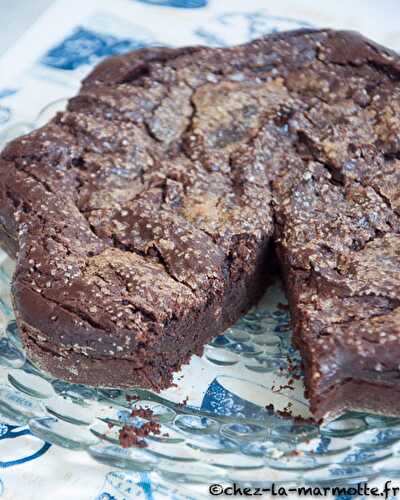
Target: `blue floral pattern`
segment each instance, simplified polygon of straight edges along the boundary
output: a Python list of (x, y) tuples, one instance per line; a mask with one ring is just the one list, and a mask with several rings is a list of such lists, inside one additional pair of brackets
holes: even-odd
[(241, 38), (240, 42), (257, 38), (266, 34), (277, 32), (289, 29), (306, 28), (312, 27), (312, 25), (305, 21), (288, 17), (276, 16), (271, 15), (265, 10), (257, 10), (249, 12), (226, 12), (217, 16), (209, 23), (196, 29), (195, 33), (200, 40), (208, 45), (217, 46), (226, 46), (230, 45), (229, 36), (240, 34)]
[[(39, 443), (39, 446), (36, 452), (26, 456), (11, 460), (0, 460), (0, 469), (3, 469), (27, 463), (39, 458), (45, 454), (50, 448), (51, 444), (38, 439)], [(32, 436), (32, 434), (28, 427), (22, 427), (11, 425), (4, 423), (0, 423), (0, 441), (7, 439), (17, 439), (22, 438), (25, 436)], [(0, 496), (2, 496), (5, 490), (3, 479), (0, 479)]]
[[(9, 121), (11, 117), (11, 110), (10, 108), (6, 106), (0, 105), (0, 125), (2, 125)], [(16, 89), (4, 88), (5, 89), (0, 89), (0, 100), (11, 96), (15, 94), (17, 91)]]
[(94, 500), (163, 500), (168, 498), (170, 500), (195, 500), (195, 497), (188, 495), (183, 495), (176, 492), (172, 485), (168, 486), (164, 483), (152, 483), (149, 473), (143, 472), (132, 472), (112, 471), (106, 475), (104, 484), (100, 492)]
[(142, 3), (151, 4), (159, 6), (165, 6), (179, 8), (199, 8), (204, 7), (208, 4), (207, 0), (137, 0)]
[(201, 406), (201, 410), (211, 412), (220, 415), (228, 416), (235, 415), (240, 415), (244, 417), (257, 419), (258, 418), (265, 418), (268, 414), (268, 412), (259, 406), (249, 401), (244, 400), (227, 389), (223, 385), (223, 377), (217, 377), (209, 386), (203, 398)]
[[(52, 444), (40, 440), (40, 445), (37, 451), (27, 456), (12, 460), (0, 460), (0, 468), (6, 468), (32, 461), (40, 457), (46, 453), (50, 448)], [(6, 439), (14, 439), (29, 435), (31, 436), (32, 434), (28, 427), (20, 427), (6, 424), (2, 423), (0, 426), (0, 441)]]
[(17, 91), (16, 89), (6, 88), (2, 88), (4, 89), (0, 89), (0, 99), (2, 99), (13, 95), (17, 93)]
[(107, 56), (116, 55), (129, 51), (141, 48), (150, 44), (148, 39), (139, 37), (135, 39), (125, 38), (121, 38), (105, 33), (100, 33), (82, 26), (78, 26), (68, 37), (47, 52), (40, 62), (45, 66), (55, 69), (62, 70), (74, 70), (83, 65), (93, 65), (101, 59)]

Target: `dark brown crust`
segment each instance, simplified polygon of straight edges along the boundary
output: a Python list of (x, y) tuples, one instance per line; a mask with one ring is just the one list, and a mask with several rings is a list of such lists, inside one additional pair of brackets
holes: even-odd
[[(170, 385), (173, 373), (212, 337), (234, 322), (261, 295), (271, 262), (266, 253), (273, 240), (286, 282), (294, 324), (294, 341), (304, 359), (308, 395), (316, 418), (356, 405), (378, 412), (375, 386), (389, 396), (398, 390), (400, 343), (399, 159), (400, 155), (400, 63), (397, 55), (352, 32), (304, 30), (273, 35), (232, 49), (185, 48), (181, 49), (147, 49), (104, 61), (84, 81), (80, 93), (69, 102), (68, 109), (43, 128), (10, 144), (0, 158), (0, 224), (2, 244), (12, 256), (18, 254), (13, 290), (17, 318), (30, 356), (53, 374), (73, 381), (116, 386), (139, 385), (160, 389)], [(352, 404), (349, 394), (355, 386), (360, 391)], [(393, 403), (393, 414), (400, 414), (400, 407)]]
[[(168, 344), (157, 346), (160, 352), (155, 353), (145, 364), (142, 360), (106, 359), (71, 351), (60, 354), (58, 345), (54, 345), (49, 338), (40, 339), (40, 333), (25, 322), (20, 323), (23, 341), (31, 357), (40, 367), (58, 377), (69, 381), (97, 386), (102, 385), (113, 387), (131, 387), (132, 385), (163, 389), (171, 385), (173, 374), (178, 371), (181, 365), (188, 362), (193, 354), (201, 355), (206, 342), (235, 322), (238, 315), (242, 315), (255, 303), (259, 300), (269, 279), (265, 272), (265, 261), (268, 261), (268, 247), (261, 256), (253, 274), (233, 284), (227, 289), (223, 299), (217, 298), (216, 303), (210, 304), (200, 311), (190, 311), (190, 322), (170, 329)], [(192, 328), (190, 341), (185, 342), (183, 350), (179, 343), (181, 336), (186, 335), (192, 324), (197, 328)], [(41, 307), (37, 305), (32, 309), (37, 311)], [(222, 312), (216, 316), (215, 310)]]

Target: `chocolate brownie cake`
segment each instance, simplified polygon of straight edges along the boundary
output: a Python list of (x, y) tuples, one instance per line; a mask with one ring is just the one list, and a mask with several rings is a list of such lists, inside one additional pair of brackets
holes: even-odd
[(304, 358), (307, 393), (317, 420), (350, 408), (400, 415), (400, 188), (400, 57), (355, 33), (324, 30), (302, 30), (268, 36), (242, 46), (220, 49), (199, 47), (178, 49), (150, 48), (105, 60), (85, 79), (78, 95), (70, 100), (67, 109), (42, 128), (7, 145), (0, 158), (0, 220), (2, 245), (18, 261), (12, 288), (17, 319), (27, 351), (33, 360), (57, 377), (93, 385), (122, 386), (138, 385), (158, 390), (170, 386), (174, 372), (215, 335), (236, 321), (263, 293), (278, 256), (291, 306), (295, 343)]

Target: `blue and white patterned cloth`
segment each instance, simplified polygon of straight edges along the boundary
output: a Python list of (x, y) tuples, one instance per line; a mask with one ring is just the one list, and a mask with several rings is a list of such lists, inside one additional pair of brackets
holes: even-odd
[[(178, 46), (188, 44), (202, 44), (222, 46), (243, 42), (270, 32), (300, 27), (325, 26), (359, 30), (385, 45), (400, 49), (400, 31), (398, 24), (400, 5), (394, 0), (371, 1), (367, 0), (326, 0), (322, 3), (303, 0), (142, 0), (58, 0), (0, 60), (0, 133), (10, 123), (31, 123), (37, 120), (37, 115), (47, 104), (74, 94), (82, 77), (102, 58), (147, 46), (156, 45)], [(5, 420), (0, 425), (0, 499), (19, 500), (118, 500), (142, 499), (146, 500), (199, 498), (206, 491), (200, 487), (174, 487), (165, 483), (154, 473), (130, 473), (114, 470), (94, 462), (85, 453), (68, 451), (48, 444), (33, 436), (27, 428)], [(230, 393), (215, 379), (205, 392), (202, 408), (224, 414), (229, 405), (243, 405), (243, 401)], [(329, 444), (328, 438), (319, 444), (324, 450)], [(258, 417), (259, 408), (254, 406), (254, 418)], [(2, 21), (7, 22), (7, 14), (2, 12)], [(40, 119), (46, 121), (46, 112)]]

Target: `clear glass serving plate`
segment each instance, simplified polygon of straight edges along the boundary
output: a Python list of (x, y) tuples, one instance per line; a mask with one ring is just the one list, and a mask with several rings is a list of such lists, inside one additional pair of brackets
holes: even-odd
[[(268, 290), (262, 302), (223, 334), (207, 345), (201, 358), (194, 356), (191, 361), (175, 378), (175, 386), (159, 394), (136, 387), (126, 391), (73, 384), (55, 378), (35, 367), (26, 356), (13, 315), (10, 297), (10, 284), (14, 263), (0, 250), (0, 417), (11, 424), (28, 425), (33, 434), (56, 445), (75, 450), (84, 450), (96, 461), (124, 469), (139, 471), (156, 471), (161, 478), (173, 484), (232, 482), (266, 486), (270, 483), (306, 485), (347, 485), (378, 478), (400, 477), (400, 419), (357, 413), (349, 413), (321, 427), (278, 415), (281, 410), (288, 410), (295, 416), (309, 417), (308, 403), (304, 398), (299, 355), (291, 345), (290, 320), (285, 298), (278, 282)], [(153, 411), (153, 419), (161, 424), (161, 434), (145, 437), (146, 448), (122, 448), (119, 443), (119, 430), (126, 424), (141, 425), (145, 419), (130, 416), (131, 410), (138, 407), (149, 408)], [(34, 124), (22, 123), (12, 125), (0, 135), (0, 144), (45, 122), (65, 101), (60, 100), (43, 110)]]

